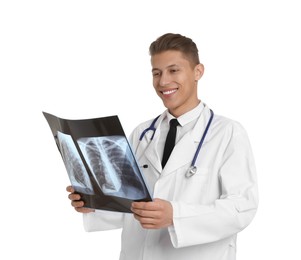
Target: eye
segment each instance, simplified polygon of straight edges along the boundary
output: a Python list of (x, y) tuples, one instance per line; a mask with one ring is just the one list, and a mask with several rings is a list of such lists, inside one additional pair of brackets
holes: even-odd
[(158, 71), (153, 71), (152, 73), (153, 77), (157, 77), (160, 76), (161, 73)]
[(178, 72), (180, 70), (178, 69), (170, 69), (170, 73), (172, 73), (173, 74)]

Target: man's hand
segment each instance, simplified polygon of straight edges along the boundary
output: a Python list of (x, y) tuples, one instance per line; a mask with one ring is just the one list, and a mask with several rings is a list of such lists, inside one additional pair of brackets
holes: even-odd
[(154, 201), (150, 202), (133, 202), (132, 205), (131, 209), (134, 214), (135, 219), (139, 221), (142, 227), (146, 229), (158, 229), (167, 227), (171, 225), (173, 225), (173, 209), (171, 203), (167, 201), (159, 199), (154, 199)]
[(85, 208), (84, 206), (84, 202), (81, 200), (81, 196), (77, 193), (75, 193), (75, 191), (73, 187), (68, 185), (66, 189), (68, 193), (69, 192), (68, 198), (71, 200), (71, 204), (77, 212), (84, 213), (88, 213), (96, 211), (94, 210), (89, 208)]

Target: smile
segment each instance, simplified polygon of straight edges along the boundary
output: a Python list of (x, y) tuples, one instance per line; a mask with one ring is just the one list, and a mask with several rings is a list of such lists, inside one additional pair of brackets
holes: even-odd
[(179, 89), (173, 89), (171, 90), (162, 91), (160, 92), (164, 95), (169, 95), (174, 93)]

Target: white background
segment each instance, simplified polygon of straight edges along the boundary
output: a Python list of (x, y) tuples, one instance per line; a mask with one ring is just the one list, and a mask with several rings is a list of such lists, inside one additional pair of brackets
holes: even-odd
[(150, 43), (163, 33), (169, 32), (180, 33), (192, 38), (198, 44), (201, 60), (207, 70), (199, 83), (199, 97), (209, 105), (216, 113), (232, 118), (242, 123), (249, 134), (257, 165), (260, 193), (260, 204), (258, 213), (251, 225), (238, 236), (238, 260), (268, 259), (301, 259), (300, 246), (300, 144), (300, 90), (301, 53), (300, 27), (301, 21), (299, 1), (287, 0), (223, 1), (180, 0), (124, 1), (32, 0), (26, 1), (2, 0), (0, 4), (0, 71), (1, 101), (0, 105), (1, 157), (1, 214), (0, 231), (1, 241), (0, 259), (7, 259), (75, 259), (118, 259), (120, 244), (120, 231), (84, 233), (81, 216), (71, 208), (65, 188), (69, 183), (65, 169), (42, 111), (49, 112), (65, 118), (84, 118), (119, 114), (127, 136), (136, 125), (159, 114), (165, 109), (153, 91), (152, 87), (148, 49)]

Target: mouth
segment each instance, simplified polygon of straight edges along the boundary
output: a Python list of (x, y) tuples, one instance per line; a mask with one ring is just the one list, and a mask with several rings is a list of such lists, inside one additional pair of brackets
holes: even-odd
[(174, 94), (176, 92), (177, 92), (178, 89), (170, 89), (168, 90), (160, 91), (164, 96), (168, 96)]

